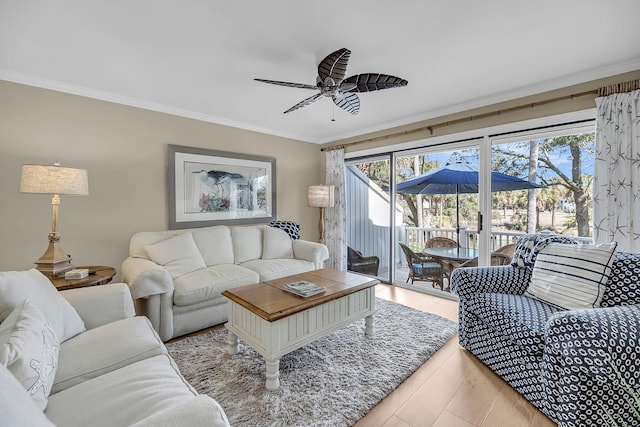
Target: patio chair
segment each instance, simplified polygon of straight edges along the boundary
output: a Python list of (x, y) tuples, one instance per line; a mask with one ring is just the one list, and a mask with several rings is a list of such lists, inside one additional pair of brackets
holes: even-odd
[[(454, 240), (447, 237), (436, 236), (429, 239), (425, 242), (425, 248), (446, 247), (459, 247), (458, 243)], [(451, 270), (449, 265), (445, 263), (441, 263), (442, 275), (443, 280), (441, 286), (444, 290), (444, 279), (446, 278), (449, 283), (450, 274)]]
[(374, 276), (377, 276), (379, 267), (379, 257), (375, 256), (363, 256), (361, 252), (353, 249), (349, 246), (347, 247), (348, 251), (347, 268), (350, 271), (361, 273)]
[[(510, 264), (512, 257), (503, 253), (496, 251), (491, 254), (490, 266), (497, 266), (506, 265)], [(451, 271), (456, 268), (477, 267), (478, 265), (478, 257), (477, 257), (461, 263), (453, 261), (448, 261), (448, 267)]]
[(406, 258), (409, 270), (409, 274), (407, 281), (411, 280), (411, 284), (413, 284), (415, 280), (422, 281), (431, 281), (434, 288), (436, 284), (442, 289), (444, 289), (443, 280), (443, 270), (439, 261), (431, 257), (413, 252), (410, 248), (400, 242), (399, 244)]
[(428, 239), (425, 244), (425, 247), (429, 248), (440, 247), (457, 247), (458, 243), (454, 240), (446, 237), (435, 237)]
[(501, 247), (495, 250), (494, 253), (500, 253), (508, 256), (510, 260), (513, 258), (515, 251), (515, 244), (511, 243), (513, 244), (508, 244)]

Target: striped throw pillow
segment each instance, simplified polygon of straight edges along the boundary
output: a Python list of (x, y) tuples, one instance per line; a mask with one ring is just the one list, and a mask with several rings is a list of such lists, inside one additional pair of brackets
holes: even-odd
[(616, 243), (593, 245), (570, 245), (558, 243), (551, 243), (539, 253), (533, 267), (532, 278), (525, 295), (567, 310), (599, 307), (611, 270)]

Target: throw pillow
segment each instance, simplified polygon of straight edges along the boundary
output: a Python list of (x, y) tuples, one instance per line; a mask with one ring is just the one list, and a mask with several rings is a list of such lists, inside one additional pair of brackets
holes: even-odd
[(47, 419), (42, 410), (38, 407), (15, 377), (0, 363), (0, 405), (0, 425), (5, 426), (55, 427), (55, 425)]
[(616, 243), (593, 245), (569, 245), (557, 243), (551, 243), (538, 254), (533, 270), (531, 281), (524, 295), (569, 310), (598, 307), (602, 298), (611, 270)]
[(249, 261), (262, 258), (263, 234), (263, 229), (268, 227), (258, 226), (236, 226), (231, 228), (234, 256), (234, 260), (236, 264), (240, 264)]
[(538, 253), (551, 243), (578, 244), (580, 243), (571, 236), (531, 234), (520, 237), (515, 244), (514, 255), (512, 259), (511, 265), (515, 267), (524, 267), (533, 268)]
[(24, 387), (41, 410), (45, 409), (54, 380), (58, 364), (59, 346), (58, 340), (52, 327), (43, 314), (36, 306), (25, 300), (0, 324), (0, 364), (6, 367)]
[(294, 240), (300, 239), (300, 225), (295, 222), (291, 221), (284, 221), (274, 220), (269, 223), (269, 226), (272, 227), (279, 228), (285, 231)]
[(16, 307), (27, 299), (41, 310), (45, 317), (51, 324), (58, 338), (62, 342), (84, 331), (86, 326), (74, 308), (57, 290), (48, 278), (36, 269), (25, 271), (16, 271), (0, 272), (0, 322)]
[(184, 232), (176, 236), (145, 247), (146, 252), (148, 253), (151, 260), (158, 264), (163, 266), (169, 273), (173, 279), (194, 271), (206, 268), (204, 261), (196, 245), (191, 232)]
[(199, 250), (206, 265), (211, 266), (222, 264), (234, 264), (234, 257), (230, 228), (226, 226), (213, 226), (192, 232), (195, 243)]
[(293, 241), (287, 232), (278, 228), (270, 227), (265, 227), (264, 232), (264, 238), (262, 259), (290, 259), (294, 258), (293, 249)]

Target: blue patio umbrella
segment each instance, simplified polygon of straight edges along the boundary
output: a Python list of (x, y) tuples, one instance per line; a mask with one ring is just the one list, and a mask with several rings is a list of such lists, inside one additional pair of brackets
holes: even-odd
[[(467, 163), (458, 162), (454, 163), (448, 163), (444, 166), (413, 178), (396, 185), (396, 192), (406, 194), (456, 194), (456, 229), (459, 245), (459, 193), (477, 193), (479, 189), (479, 174), (478, 169)], [(491, 192), (527, 189), (544, 188), (543, 186), (515, 177), (497, 172), (491, 172)]]

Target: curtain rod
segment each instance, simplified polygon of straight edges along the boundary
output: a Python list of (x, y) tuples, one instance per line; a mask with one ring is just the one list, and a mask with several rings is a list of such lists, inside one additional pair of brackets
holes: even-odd
[[(348, 143), (321, 148), (321, 151), (332, 151), (338, 149), (361, 144), (380, 141), (396, 137), (427, 131), (431, 137), (433, 134), (433, 130), (438, 128), (451, 126), (462, 123), (474, 121), (516, 111), (533, 108), (539, 106), (584, 96), (593, 95), (599, 95), (600, 91), (606, 88), (601, 88), (575, 94), (567, 95), (536, 102), (529, 103), (485, 113), (448, 121), (441, 122), (430, 125), (404, 131), (397, 132), (386, 135), (356, 141)], [(619, 85), (610, 85), (614, 87)]]
[(598, 97), (607, 96), (617, 93), (624, 93), (629, 92), (640, 89), (640, 80), (626, 81), (628, 82), (614, 84), (599, 88), (598, 93)]

